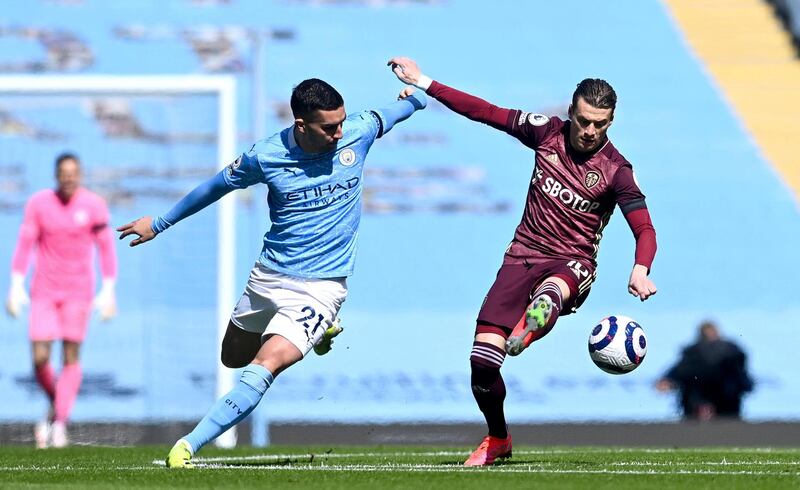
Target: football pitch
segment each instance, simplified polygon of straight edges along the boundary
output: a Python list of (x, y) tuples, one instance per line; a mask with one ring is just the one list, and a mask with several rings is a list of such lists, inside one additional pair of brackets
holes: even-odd
[(216, 488), (435, 488), (439, 489), (492, 488), (525, 488), (660, 489), (674, 488), (779, 489), (800, 488), (800, 449), (646, 449), (587, 447), (586, 448), (515, 446), (513, 458), (489, 468), (465, 468), (460, 465), (468, 454), (468, 448), (388, 446), (373, 447), (329, 446), (310, 447), (280, 446), (226, 450), (207, 448), (196, 458), (197, 467), (190, 469), (167, 469), (163, 463), (168, 447), (101, 447), (91, 446), (41, 450), (9, 446), (0, 448), (0, 488)]

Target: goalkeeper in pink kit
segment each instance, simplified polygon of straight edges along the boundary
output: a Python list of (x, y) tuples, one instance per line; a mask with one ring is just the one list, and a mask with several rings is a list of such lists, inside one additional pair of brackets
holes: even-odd
[[(58, 156), (55, 165), (57, 188), (39, 191), (30, 198), (25, 207), (24, 216), (12, 261), (11, 285), (6, 304), (7, 312), (14, 317), (20, 316), (24, 305), (30, 303), (29, 335), (32, 345), (35, 378), (51, 403), (46, 419), (36, 425), (34, 433), (37, 447), (62, 447), (68, 444), (66, 426), (70, 412), (79, 390), (82, 376), (79, 358), (81, 344), (85, 336), (92, 308), (97, 308), (102, 319), (107, 320), (116, 314), (114, 287), (117, 270), (117, 263), (112, 232), (108, 226), (109, 214), (105, 201), (99, 196), (82, 187), (80, 162), (77, 156), (67, 153)], [(50, 362), (51, 345), (55, 339), (63, 342), (63, 367), (57, 377)], [(102, 286), (95, 298), (94, 247), (99, 251)], [(27, 268), (35, 256), (35, 262), (29, 297), (24, 285)]]

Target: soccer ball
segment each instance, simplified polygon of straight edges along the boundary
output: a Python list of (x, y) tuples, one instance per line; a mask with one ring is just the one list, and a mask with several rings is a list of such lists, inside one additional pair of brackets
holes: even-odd
[(643, 360), (647, 351), (647, 343), (645, 334), (641, 326), (631, 318), (623, 316), (610, 316), (602, 319), (592, 330), (588, 341), (589, 354), (592, 360), (601, 370), (613, 374), (624, 374), (637, 368)]

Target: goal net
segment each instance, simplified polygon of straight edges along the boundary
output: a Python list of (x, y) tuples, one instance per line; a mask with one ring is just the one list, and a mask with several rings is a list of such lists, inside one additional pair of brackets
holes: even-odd
[[(235, 80), (228, 76), (24, 76), (0, 78), (0, 225), (6, 232), (0, 244), (0, 273), (7, 277), (25, 202), (36, 190), (54, 187), (54, 157), (65, 151), (76, 153), (83, 163), (83, 185), (107, 199), (114, 227), (142, 216), (163, 214), (188, 191), (232, 160), (236, 154)], [(107, 325), (93, 317), (82, 353), (84, 384), (72, 414), (75, 421), (197, 421), (216, 398), (230, 388), (232, 376), (219, 364), (218, 345), (235, 297), (234, 204), (230, 195), (165, 233), (164, 237), (133, 249), (118, 241), (119, 271), (117, 293), (119, 315)], [(32, 379), (26, 316), (0, 328), (0, 351), (5, 362), (0, 383), (6, 401), (0, 408), (0, 421), (31, 421), (41, 419), (47, 403)], [(236, 442), (232, 431), (219, 439), (219, 445), (230, 446)], [(53, 364), (58, 371), (60, 349), (55, 348)]]

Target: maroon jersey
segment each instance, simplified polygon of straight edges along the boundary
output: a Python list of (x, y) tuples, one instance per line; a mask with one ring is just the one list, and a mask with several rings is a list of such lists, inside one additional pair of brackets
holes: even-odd
[(568, 143), (570, 123), (557, 118), (502, 108), (433, 80), (426, 92), (457, 113), (504, 131), (515, 137), (536, 152), (534, 172), (529, 189), (522, 219), (515, 232), (515, 236), (506, 253), (506, 263), (521, 262), (527, 257), (542, 255), (546, 257), (586, 260), (594, 267), (602, 232), (616, 205), (620, 206), (636, 238), (636, 263), (650, 268), (656, 249), (655, 232), (651, 224), (644, 197), (635, 181), (631, 166), (609, 141), (594, 153), (584, 154), (573, 151)]
[(616, 149), (610, 141), (591, 154), (583, 154), (573, 151), (569, 145), (569, 123), (558, 118), (511, 110), (505, 131), (536, 151), (534, 169), (523, 215), (507, 253), (508, 259), (523, 258), (537, 252), (547, 256), (590, 260), (594, 266), (603, 230), (617, 204), (626, 214), (633, 210), (646, 207), (644, 197), (634, 179), (631, 165)]

